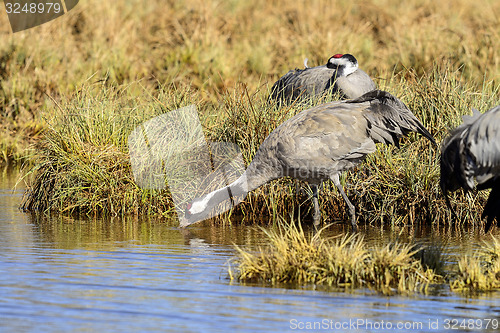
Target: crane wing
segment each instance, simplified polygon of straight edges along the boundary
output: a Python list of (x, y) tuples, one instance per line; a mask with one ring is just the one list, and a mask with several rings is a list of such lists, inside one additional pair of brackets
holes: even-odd
[(387, 144), (394, 144), (398, 147), (398, 138), (406, 135), (410, 132), (415, 132), (420, 134), (427, 138), (435, 145), (437, 145), (433, 137), (417, 118), (413, 114), (404, 103), (389, 93), (381, 90), (375, 90), (365, 94), (358, 98), (346, 102), (355, 104), (369, 102), (370, 104), (364, 113), (364, 115), (368, 122), (368, 133), (375, 141)]
[(465, 174), (469, 176), (475, 176), (480, 187), (486, 188), (490, 187), (489, 182), (494, 179), (500, 177), (500, 105), (484, 113), (475, 122), (471, 124), (466, 137), (464, 139), (464, 148), (466, 157), (463, 161)]
[(299, 98), (306, 98), (316, 96), (324, 92), (330, 79), (336, 70), (327, 68), (326, 65), (308, 68), (291, 70), (274, 83), (269, 99), (282, 102), (289, 103)]
[(362, 70), (358, 68), (355, 72), (347, 76), (341, 76), (336, 79), (334, 85), (334, 91), (341, 91), (343, 95), (349, 98), (357, 98), (361, 96), (366, 93), (376, 89), (376, 85), (367, 73)]

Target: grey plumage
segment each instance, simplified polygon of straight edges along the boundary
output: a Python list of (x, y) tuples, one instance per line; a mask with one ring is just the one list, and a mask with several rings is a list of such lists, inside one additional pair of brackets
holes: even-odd
[(440, 162), (441, 172), (440, 185), (446, 199), (447, 205), (451, 208), (448, 196), (448, 191), (454, 191), (461, 187), (467, 191), (475, 188), (474, 177), (476, 180), (478, 189), (492, 188), (481, 218), (488, 218), (485, 229), (487, 233), (495, 217), (500, 227), (500, 105), (482, 114), (473, 108), (473, 116), (464, 116), (464, 123), (452, 131), (449, 136), (443, 141)]
[(287, 104), (295, 101), (318, 97), (330, 91), (334, 93), (339, 91), (342, 98), (356, 98), (368, 92), (376, 89), (376, 85), (369, 76), (362, 70), (358, 68), (358, 63), (355, 57), (349, 54), (338, 54), (331, 57), (325, 65), (313, 67), (307, 67), (307, 61), (304, 62), (305, 69), (299, 69), (291, 70), (274, 83), (269, 97), (269, 101)]
[[(320, 215), (316, 188), (325, 180), (332, 180), (342, 195), (350, 211), (352, 228), (356, 228), (354, 207), (345, 194), (339, 181), (339, 174), (361, 163), (367, 155), (376, 151), (376, 143), (397, 144), (400, 137), (410, 132), (420, 133), (435, 144), (433, 137), (405, 105), (395, 97), (385, 91), (375, 90), (353, 100), (331, 102), (303, 111), (280, 125), (265, 139), (247, 169), (239, 179), (225, 188), (213, 192), (202, 198), (196, 199), (187, 207), (185, 219), (181, 219), (181, 225), (186, 225), (207, 217), (212, 208), (221, 202), (223, 195), (229, 192), (235, 197), (244, 196), (248, 192), (274, 179), (287, 176), (309, 182), (313, 187), (314, 219), (315, 224), (319, 223)], [(234, 202), (239, 202), (244, 198), (240, 198)]]

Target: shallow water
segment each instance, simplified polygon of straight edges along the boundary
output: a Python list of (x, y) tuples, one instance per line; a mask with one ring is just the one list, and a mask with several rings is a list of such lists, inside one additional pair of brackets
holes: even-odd
[[(0, 332), (92, 332), (96, 331), (109, 332), (153, 331), (170, 332), (242, 332), (327, 331), (385, 332), (389, 331), (410, 332), (473, 331), (497, 331), (500, 314), (500, 292), (471, 297), (453, 293), (444, 287), (434, 295), (408, 297), (398, 296), (386, 297), (364, 290), (351, 293), (327, 291), (309, 287), (279, 288), (262, 285), (244, 285), (229, 281), (226, 264), (235, 254), (232, 244), (254, 247), (264, 242), (261, 232), (251, 227), (216, 227), (200, 224), (187, 230), (179, 230), (172, 224), (150, 220), (119, 219), (89, 221), (66, 218), (36, 218), (17, 210), (23, 189), (12, 190), (17, 176), (13, 174), (0, 177)], [(467, 249), (475, 247), (484, 236), (478, 236), (476, 231), (460, 230), (442, 230), (450, 252), (450, 261)], [(374, 242), (385, 242), (399, 238), (415, 238), (425, 242), (431, 241), (426, 230), (410, 230), (401, 235), (372, 226), (365, 228), (366, 238)]]

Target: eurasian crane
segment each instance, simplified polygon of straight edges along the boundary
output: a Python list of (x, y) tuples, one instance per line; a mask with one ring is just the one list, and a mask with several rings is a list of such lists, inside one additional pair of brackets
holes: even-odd
[(481, 218), (487, 218), (485, 233), (489, 230), (495, 217), (500, 227), (500, 105), (482, 114), (477, 109), (472, 109), (474, 116), (464, 116), (464, 123), (452, 131), (442, 144), (440, 166), (441, 170), (440, 185), (445, 197), (447, 205), (452, 210), (447, 191), (454, 191), (461, 187), (467, 191), (475, 188), (474, 177), (479, 190), (491, 188), (490, 194), (482, 214)]
[(362, 70), (358, 68), (358, 63), (356, 58), (350, 54), (336, 54), (328, 60), (327, 65), (312, 67), (308, 67), (306, 61), (304, 62), (305, 68), (299, 69), (291, 70), (274, 83), (268, 100), (278, 103), (288, 104), (299, 99), (303, 100), (318, 97), (330, 91), (333, 93), (340, 92), (342, 98), (349, 99), (360, 97), (362, 95), (377, 88), (375, 84), (369, 76)]
[(420, 133), (435, 144), (433, 137), (402, 101), (387, 92), (378, 90), (373, 90), (356, 99), (326, 103), (301, 112), (283, 123), (270, 133), (261, 145), (245, 172), (235, 181), (227, 186), (196, 199), (187, 205), (184, 216), (180, 217), (182, 227), (209, 218), (213, 209), (230, 197), (234, 204), (241, 202), (247, 193), (274, 179), (287, 176), (308, 182), (313, 187), (314, 223), (318, 225), (321, 216), (318, 201), (318, 186), (325, 180), (331, 179), (343, 197), (349, 209), (352, 228), (356, 230), (355, 208), (346, 195), (339, 180), (339, 174), (361, 163), (367, 155), (376, 151), (376, 143), (381, 143), (398, 145), (398, 139), (410, 132)]

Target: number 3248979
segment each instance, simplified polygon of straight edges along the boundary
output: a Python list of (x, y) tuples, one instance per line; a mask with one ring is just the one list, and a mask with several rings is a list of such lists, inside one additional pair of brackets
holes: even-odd
[(461, 319), (463, 320), (457, 319), (445, 319), (443, 328), (447, 330), (469, 329), (473, 330), (482, 329), (490, 329), (497, 330), (499, 327), (499, 319)]
[(63, 10), (61, 7), (60, 3), (53, 3), (49, 2), (45, 3), (29, 3), (31, 4), (26, 3), (23, 5), (20, 3), (15, 2), (13, 3), (9, 3), (5, 3), (6, 8), (6, 12), (9, 14), (13, 13), (18, 14), (24, 13), (25, 14), (31, 13), (32, 14), (59, 13)]

